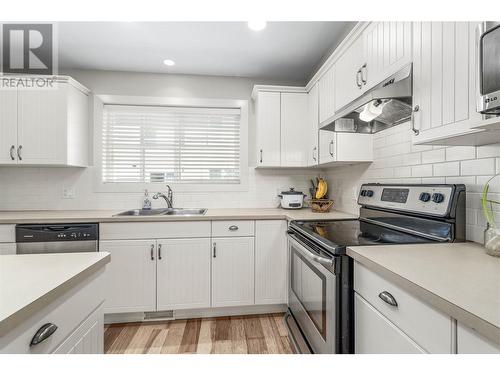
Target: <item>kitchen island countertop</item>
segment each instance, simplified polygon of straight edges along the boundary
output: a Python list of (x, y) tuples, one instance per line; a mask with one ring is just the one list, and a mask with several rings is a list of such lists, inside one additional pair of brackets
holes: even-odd
[(493, 257), (486, 254), (482, 245), (470, 242), (463, 243), (365, 246), (352, 247), (347, 250), (347, 254), (355, 260), (401, 287), (407, 290), (429, 304), (442, 311), (500, 345), (500, 258)]

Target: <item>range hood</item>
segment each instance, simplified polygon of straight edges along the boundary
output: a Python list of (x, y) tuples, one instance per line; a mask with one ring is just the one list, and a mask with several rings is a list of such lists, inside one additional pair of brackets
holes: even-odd
[(402, 123), (411, 119), (412, 113), (412, 66), (410, 63), (398, 72), (363, 94), (362, 96), (337, 111), (327, 124), (321, 127), (322, 130), (345, 132), (368, 133), (374, 133)]

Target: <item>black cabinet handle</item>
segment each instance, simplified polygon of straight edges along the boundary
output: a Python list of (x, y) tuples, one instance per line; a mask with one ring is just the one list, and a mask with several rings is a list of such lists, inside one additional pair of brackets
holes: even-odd
[(42, 342), (48, 338), (56, 331), (58, 327), (55, 324), (51, 323), (46, 323), (36, 332), (32, 339), (30, 343), (30, 347), (38, 344)]
[(22, 160), (21, 152), (22, 148), (22, 145), (19, 145), (17, 151), (18, 159), (21, 160)]
[(15, 147), (13, 144), (10, 149), (10, 154), (11, 160), (15, 160), (14, 151), (15, 151)]
[(160, 244), (158, 244), (158, 259), (160, 260), (162, 259), (161, 250), (162, 245)]
[(379, 298), (383, 300), (386, 303), (392, 306), (397, 307), (398, 305), (397, 301), (395, 299), (389, 292), (385, 291), (384, 291), (379, 294)]
[(228, 229), (231, 231), (237, 231), (239, 229), (238, 226), (235, 225), (231, 225)]
[(216, 258), (216, 244), (214, 241), (213, 246), (213, 258)]

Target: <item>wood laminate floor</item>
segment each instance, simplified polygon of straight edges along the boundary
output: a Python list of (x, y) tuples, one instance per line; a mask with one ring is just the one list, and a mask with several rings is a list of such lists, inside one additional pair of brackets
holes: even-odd
[(104, 350), (106, 354), (169, 354), (195, 353), (206, 354), (288, 354), (293, 352), (283, 320), (283, 314), (267, 314), (259, 315), (194, 319), (159, 322), (115, 324), (105, 326), (104, 341)]

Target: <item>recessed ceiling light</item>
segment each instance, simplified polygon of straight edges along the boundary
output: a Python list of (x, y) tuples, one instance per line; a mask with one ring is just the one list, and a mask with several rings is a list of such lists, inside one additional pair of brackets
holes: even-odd
[(251, 30), (256, 31), (260, 31), (266, 28), (267, 22), (265, 21), (248, 21), (248, 26)]
[(175, 61), (174, 61), (170, 59), (166, 59), (162, 62), (167, 66), (173, 66), (175, 65)]

